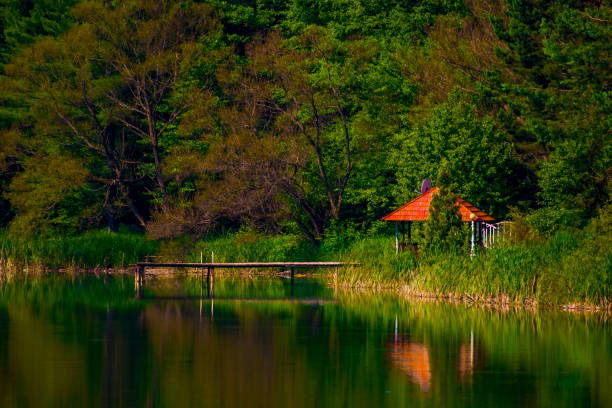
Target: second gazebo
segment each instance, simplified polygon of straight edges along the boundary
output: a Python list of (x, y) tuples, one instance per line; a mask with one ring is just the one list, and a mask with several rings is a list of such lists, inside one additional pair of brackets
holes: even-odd
[[(396, 254), (399, 253), (400, 245), (404, 248), (407, 244), (412, 245), (411, 234), (411, 223), (414, 221), (426, 221), (429, 217), (429, 209), (433, 196), (439, 192), (439, 187), (434, 187), (427, 190), (411, 201), (382, 218), (383, 221), (395, 221)], [(491, 222), (496, 220), (493, 217), (458, 196), (455, 206), (456, 206), (463, 222), (471, 222), (471, 254), (473, 254), (475, 242), (474, 238), (475, 228), (475, 224), (477, 225), (476, 232), (481, 236), (481, 226), (482, 222)], [(408, 223), (408, 244), (405, 240), (405, 224)], [(400, 227), (401, 225), (402, 239), (400, 243)]]

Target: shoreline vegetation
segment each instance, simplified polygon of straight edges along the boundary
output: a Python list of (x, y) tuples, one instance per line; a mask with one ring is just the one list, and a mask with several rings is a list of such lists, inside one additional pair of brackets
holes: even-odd
[[(70, 273), (87, 270), (101, 276), (109, 269), (126, 271), (130, 264), (143, 260), (195, 262), (210, 261), (212, 251), (217, 262), (261, 261), (336, 261), (359, 262), (362, 266), (355, 268), (340, 268), (338, 284), (344, 288), (363, 289), (392, 289), (402, 296), (418, 298), (432, 298), (478, 304), (521, 305), (527, 307), (548, 307), (570, 309), (607, 310), (612, 309), (612, 217), (606, 211), (583, 229), (561, 231), (547, 238), (523, 238), (522, 242), (507, 241), (490, 250), (479, 248), (472, 259), (466, 251), (420, 251), (418, 257), (410, 250), (395, 256), (393, 236), (389, 234), (362, 235), (337, 232), (316, 247), (299, 235), (267, 236), (252, 230), (243, 230), (197, 241), (176, 240), (161, 242), (149, 239), (143, 234), (124, 231), (112, 234), (104, 231), (90, 232), (79, 236), (13, 240), (6, 234), (0, 235), (0, 265), (3, 281), (9, 272), (16, 276), (16, 271), (23, 271), (23, 276), (35, 276), (46, 271), (56, 271), (61, 268)], [(331, 275), (324, 272), (316, 274), (329, 284)]]
[[(35, 276), (50, 271), (102, 273), (146, 260), (192, 262), (213, 261), (341, 261), (362, 263), (359, 268), (341, 270), (338, 284), (350, 288), (393, 288), (404, 295), (534, 306), (611, 308), (612, 302), (612, 69), (612, 1), (469, 0), (437, 1), (354, 0), (354, 8), (339, 0), (255, 2), (251, 0), (144, 1), (34, 0), (4, 2), (0, 10), (0, 274)], [(394, 225), (380, 218), (424, 193), (423, 186), (435, 186), (425, 221), (409, 224), (419, 252), (394, 253)], [(496, 220), (512, 221), (511, 234), (490, 251), (479, 247), (471, 258), (468, 241), (476, 213), (457, 215), (458, 196)]]

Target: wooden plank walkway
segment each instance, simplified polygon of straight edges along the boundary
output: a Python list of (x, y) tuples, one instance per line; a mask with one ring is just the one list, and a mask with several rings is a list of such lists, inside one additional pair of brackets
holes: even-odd
[(214, 268), (284, 268), (316, 268), (329, 267), (352, 266), (359, 266), (359, 263), (333, 262), (255, 262), (219, 263), (151, 263), (144, 262), (135, 264), (140, 267), (151, 268), (205, 268), (209, 267)]
[(212, 263), (161, 263), (141, 262), (136, 264), (135, 282), (136, 296), (138, 298), (142, 297), (142, 293), (145, 281), (145, 268), (181, 268), (200, 269), (201, 273), (201, 294), (203, 294), (204, 278), (204, 268), (207, 272), (206, 285), (209, 298), (214, 296), (214, 269), (255, 268), (289, 268), (291, 281), (291, 294), (293, 294), (293, 289), (295, 270), (300, 269), (335, 268), (334, 280), (337, 287), (338, 268), (342, 266), (360, 266), (360, 263), (340, 262), (260, 262)]

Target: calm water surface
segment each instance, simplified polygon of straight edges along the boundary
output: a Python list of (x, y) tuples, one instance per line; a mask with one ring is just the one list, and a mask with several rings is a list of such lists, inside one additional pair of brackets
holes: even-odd
[[(608, 321), (600, 315), (576, 315), (560, 312), (495, 311), (440, 304), (411, 302), (386, 294), (335, 293), (314, 281), (299, 281), (292, 298), (287, 280), (218, 280), (214, 300), (186, 298), (131, 300), (132, 281), (80, 279), (74, 281), (55, 278), (50, 282), (4, 284), (0, 306), (0, 407), (122, 407), (145, 406), (189, 407), (197, 406), (224, 407), (405, 407), (422, 406), (447, 407), (612, 407), (612, 332)], [(189, 281), (183, 288), (165, 286), (165, 294), (190, 294)]]

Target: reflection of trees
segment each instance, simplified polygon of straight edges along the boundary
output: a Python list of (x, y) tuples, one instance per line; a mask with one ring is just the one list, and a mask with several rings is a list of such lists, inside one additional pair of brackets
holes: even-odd
[[(94, 348), (95, 344), (87, 347), (92, 359), (99, 360), (94, 363), (90, 361), (89, 365), (100, 364), (100, 384), (102, 405), (106, 407), (115, 407), (127, 402), (128, 404), (144, 404), (150, 396), (151, 392), (143, 385), (149, 382), (155, 384), (155, 370), (151, 367), (155, 364), (148, 358), (149, 354), (146, 329), (139, 323), (145, 315), (142, 311), (126, 314), (108, 310), (103, 317), (99, 316), (99, 335), (102, 340), (101, 349)], [(148, 391), (140, 394), (140, 389)], [(92, 377), (91, 382), (95, 381)]]
[(341, 310), (310, 303), (230, 300), (214, 299), (214, 321), (211, 315), (211, 300), (203, 300), (200, 316), (200, 302), (159, 302), (146, 308), (144, 320), (151, 359), (159, 364), (156, 403), (162, 406), (290, 406), (295, 407), (326, 406), (380, 406), (384, 403), (386, 378), (384, 374), (384, 361), (367, 347), (367, 332), (361, 328), (359, 321), (348, 321), (341, 318)]
[(151, 354), (150, 358), (157, 366), (158, 377), (156, 387), (160, 390), (155, 400), (163, 406), (218, 406), (221, 400), (225, 406), (248, 406), (256, 401), (265, 406), (292, 405), (283, 399), (288, 393), (279, 392), (278, 388), (293, 391), (298, 399), (304, 398), (299, 381), (295, 376), (304, 362), (298, 353), (292, 352), (291, 335), (276, 323), (278, 316), (274, 313), (268, 316), (258, 314), (250, 307), (244, 315), (238, 315), (222, 301), (217, 300), (214, 304), (214, 322), (211, 301), (203, 302), (201, 316), (199, 303), (165, 302), (146, 308), (144, 322), (147, 329)]
[[(579, 406), (583, 405), (612, 406), (610, 327), (593, 317), (541, 313), (534, 315), (493, 312), (446, 305), (412, 304), (407, 308), (405, 301), (378, 296), (353, 302), (314, 304), (306, 303), (215, 300), (213, 321), (210, 300), (192, 301), (156, 301), (125, 310), (79, 306), (69, 302), (69, 295), (79, 291), (70, 285), (70, 290), (58, 291), (57, 304), (50, 301), (41, 290), (30, 288), (31, 300), (6, 304), (12, 295), (6, 290), (0, 301), (0, 406), (280, 406), (342, 406), (359, 407), (420, 405), (453, 407), (490, 405), (493, 395), (497, 406)], [(398, 319), (396, 339), (388, 337), (396, 315)], [(84, 292), (90, 297), (99, 292)]]
[(86, 355), (83, 349), (77, 347), (59, 333), (56, 326), (46, 318), (41, 318), (36, 312), (23, 307), (7, 307), (5, 318), (8, 328), (6, 342), (2, 345), (6, 347), (7, 355), (0, 358), (3, 365), (0, 369), (0, 406), (53, 406), (62, 400), (66, 406), (76, 406), (88, 388)]

